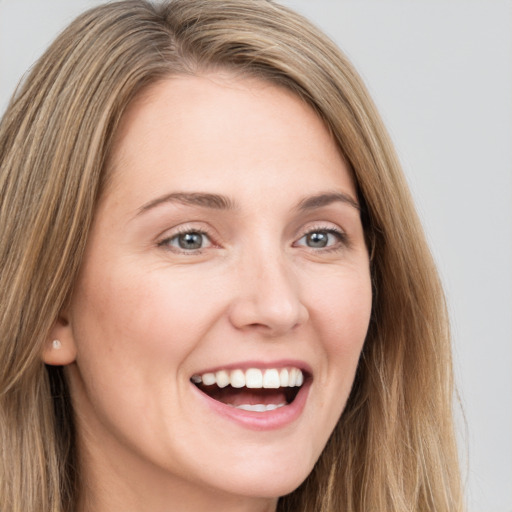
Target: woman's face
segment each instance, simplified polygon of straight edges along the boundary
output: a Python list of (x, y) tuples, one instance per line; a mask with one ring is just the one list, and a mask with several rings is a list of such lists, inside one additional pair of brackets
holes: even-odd
[(311, 470), (341, 414), (350, 391), (369, 322), (371, 303), (369, 266), (354, 184), (331, 136), (313, 110), (292, 93), (265, 82), (216, 74), (199, 77), (174, 77), (154, 85), (134, 102), (124, 117), (109, 165), (111, 180), (98, 206), (80, 276), (70, 306), (55, 328), (65, 347), (76, 349), (76, 359), (66, 368), (76, 415), (84, 472), (94, 494), (101, 495), (101, 488), (129, 497), (151, 494), (153, 509), (144, 498), (145, 509), (158, 510), (158, 501), (168, 491), (184, 509), (227, 499), (272, 500), (295, 489)]

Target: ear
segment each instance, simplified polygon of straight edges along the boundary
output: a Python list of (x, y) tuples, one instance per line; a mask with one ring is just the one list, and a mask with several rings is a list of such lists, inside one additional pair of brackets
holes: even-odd
[(45, 364), (51, 365), (62, 366), (70, 364), (75, 361), (77, 352), (71, 325), (66, 315), (62, 314), (57, 319), (51, 329), (42, 353), (42, 359)]

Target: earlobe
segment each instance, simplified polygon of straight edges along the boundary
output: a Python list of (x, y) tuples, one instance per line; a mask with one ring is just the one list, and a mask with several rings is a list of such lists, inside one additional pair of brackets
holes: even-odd
[(62, 366), (70, 364), (76, 360), (76, 347), (71, 327), (67, 319), (63, 317), (59, 317), (54, 324), (49, 334), (42, 353), (42, 359), (45, 364), (58, 366)]

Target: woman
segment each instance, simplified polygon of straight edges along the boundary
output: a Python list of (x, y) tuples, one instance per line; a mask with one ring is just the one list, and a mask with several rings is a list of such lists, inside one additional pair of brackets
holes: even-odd
[(177, 0), (157, 6), (135, 0), (96, 7), (73, 22), (39, 61), (6, 112), (0, 128), (1, 202), (1, 272), (2, 448), (0, 509), (16, 511), (197, 510), (453, 511), (462, 509), (456, 451), (451, 416), (452, 382), (448, 326), (441, 287), (392, 147), (360, 78), (332, 43), (300, 16), (266, 0)]

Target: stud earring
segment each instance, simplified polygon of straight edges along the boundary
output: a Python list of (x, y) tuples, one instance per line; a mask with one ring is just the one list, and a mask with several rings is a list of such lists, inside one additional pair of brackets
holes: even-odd
[(57, 349), (57, 350), (61, 348), (62, 346), (61, 341), (57, 339), (56, 339), (52, 341), (52, 345), (53, 349)]

